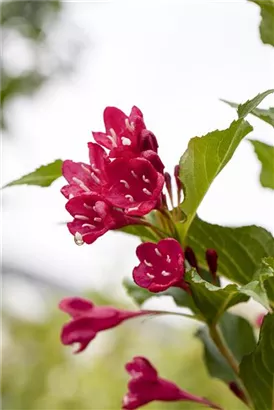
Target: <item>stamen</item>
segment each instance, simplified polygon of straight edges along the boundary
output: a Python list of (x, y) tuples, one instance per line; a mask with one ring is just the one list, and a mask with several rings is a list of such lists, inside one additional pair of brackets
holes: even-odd
[(149, 267), (150, 267), (154, 266), (149, 262), (146, 260), (144, 260), (145, 265)]
[(162, 256), (162, 255), (158, 249), (159, 248), (155, 248), (155, 251), (156, 255), (160, 256), (161, 258)]
[(130, 139), (125, 137), (121, 137), (122, 145), (126, 146), (130, 146), (131, 144), (131, 140)]
[(87, 209), (93, 209), (93, 207), (88, 205), (89, 204), (84, 203), (83, 206)]
[(171, 261), (171, 259), (169, 255), (166, 256), (166, 260), (169, 264)]
[(94, 172), (92, 172), (91, 175), (92, 179), (98, 184), (100, 184), (100, 179), (96, 176)]
[(111, 129), (109, 130), (112, 137), (115, 142), (117, 141), (117, 136), (113, 128), (109, 128)]
[(149, 195), (153, 195), (152, 194), (148, 189), (144, 188), (142, 190), (145, 194)]
[(86, 216), (82, 215), (75, 215), (74, 217), (75, 219), (84, 220), (88, 220), (90, 219)]
[(150, 180), (145, 177), (147, 176), (143, 175), (142, 178), (145, 183), (150, 183)]
[(147, 273), (146, 272), (146, 276), (151, 279), (153, 279), (155, 276), (153, 274)]
[(134, 178), (138, 178), (137, 174), (132, 170), (131, 169), (131, 173)]
[(137, 207), (130, 207), (126, 209), (129, 211), (134, 211), (139, 210), (139, 206), (135, 206)]
[(89, 175), (91, 173), (89, 169), (90, 168), (88, 168), (83, 164), (81, 164), (82, 169), (88, 173)]
[(130, 202), (134, 202), (134, 199), (132, 195), (127, 194), (126, 196), (125, 194), (125, 198), (129, 200)]
[(87, 227), (91, 229), (96, 229), (96, 226), (95, 226), (91, 224), (86, 224), (86, 223), (82, 225), (83, 229), (85, 227)]
[(96, 222), (101, 222), (102, 220), (103, 219), (99, 217), (95, 217), (94, 220)]
[(130, 187), (127, 181), (123, 180), (120, 180), (121, 183), (124, 184), (127, 189), (131, 188)]
[(90, 192), (90, 189), (79, 179), (75, 177), (73, 177), (72, 180), (77, 184), (85, 191), (88, 192)]
[(112, 136), (108, 135), (105, 136), (111, 141), (113, 147), (117, 147), (117, 143), (116, 142), (113, 138)]
[(128, 130), (130, 131), (134, 131), (134, 124), (133, 122), (129, 123), (129, 119), (127, 117), (125, 120), (125, 124)]
[(171, 273), (164, 270), (160, 273), (164, 276), (168, 276), (172, 274)]
[(96, 164), (91, 164), (91, 167), (94, 172), (100, 173), (101, 171), (94, 165)]

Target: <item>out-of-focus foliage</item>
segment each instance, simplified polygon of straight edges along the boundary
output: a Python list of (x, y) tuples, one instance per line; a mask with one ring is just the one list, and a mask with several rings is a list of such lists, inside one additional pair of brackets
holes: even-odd
[[(72, 71), (76, 60), (75, 56), (82, 48), (78, 40), (64, 31), (61, 36), (57, 29), (65, 5), (60, 0), (42, 1), (23, 0), (21, 1), (5, 1), (0, 4), (0, 21), (2, 33), (1, 92), (1, 128), (7, 128), (8, 125), (6, 117), (8, 104), (11, 100), (19, 96), (30, 96), (34, 93), (39, 90), (41, 86), (56, 75), (67, 73)], [(70, 32), (75, 31), (70, 26)], [(59, 41), (63, 35), (64, 39)]]
[(274, 0), (248, 0), (256, 4), (260, 7), (261, 11), (261, 17), (262, 19), (260, 25), (260, 34), (262, 42), (274, 46)]
[[(173, 326), (167, 318), (133, 320), (115, 329), (100, 334), (85, 352), (77, 356), (73, 355), (71, 349), (62, 346), (59, 340), (60, 327), (68, 319), (64, 314), (47, 306), (50, 316), (43, 322), (37, 323), (19, 319), (5, 312), (3, 316), (3, 354), (4, 358), (2, 383), (3, 409), (8, 410), (58, 410), (77, 410), (120, 409), (121, 398), (125, 394), (128, 377), (124, 369), (124, 364), (135, 355), (144, 355), (151, 359), (163, 377), (173, 380), (186, 390), (208, 397), (224, 406), (226, 410), (244, 410), (245, 408), (238, 399), (234, 397), (225, 384), (209, 378), (202, 360), (202, 345), (193, 335), (195, 331), (192, 327), (186, 329), (184, 320), (181, 327)], [(174, 409), (197, 410), (203, 408), (192, 403), (157, 403), (148, 404), (147, 409)], [(97, 302), (117, 305), (117, 301), (104, 300), (92, 297)]]

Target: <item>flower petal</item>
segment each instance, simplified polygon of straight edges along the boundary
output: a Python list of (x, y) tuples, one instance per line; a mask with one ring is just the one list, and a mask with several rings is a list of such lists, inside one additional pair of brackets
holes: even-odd
[(67, 298), (63, 298), (59, 304), (59, 308), (73, 317), (77, 317), (92, 310), (94, 305), (91, 301), (78, 297), (71, 297)]

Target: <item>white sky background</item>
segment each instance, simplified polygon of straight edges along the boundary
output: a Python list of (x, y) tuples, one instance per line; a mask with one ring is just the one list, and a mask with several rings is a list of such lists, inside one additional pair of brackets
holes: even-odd
[[(86, 143), (91, 140), (91, 130), (104, 131), (102, 115), (106, 105), (114, 105), (128, 113), (132, 105), (137, 105), (143, 111), (147, 127), (156, 134), (160, 147), (160, 155), (170, 172), (186, 148), (189, 138), (202, 135), (217, 128), (226, 128), (236, 116), (235, 111), (220, 102), (219, 98), (242, 102), (274, 86), (274, 65), (273, 48), (262, 44), (259, 37), (259, 7), (245, 1), (140, 1), (112, 2), (111, 3), (67, 2), (64, 23), (78, 26), (85, 39), (86, 47), (75, 75), (52, 83), (30, 99), (21, 99), (9, 107), (9, 118), (12, 122), (11, 131), (15, 138), (3, 140), (3, 184), (57, 158), (84, 161), (88, 160)], [(97, 289), (106, 284), (119, 287), (121, 277), (129, 276), (137, 262), (134, 251), (139, 240), (124, 235), (110, 232), (90, 246), (77, 247), (65, 226), (57, 224), (70, 219), (64, 208), (65, 200), (58, 191), (65, 181), (59, 180), (49, 188), (29, 187), (13, 187), (3, 191), (3, 254), (5, 262), (45, 276), (52, 277), (78, 288), (91, 287)], [(260, 167), (250, 144), (244, 140), (229, 164), (213, 184), (199, 210), (199, 215), (208, 222), (231, 225), (258, 224), (274, 232), (273, 212), (274, 200), (272, 191), (260, 187), (258, 176)], [(273, 131), (269, 125), (250, 116), (249, 120), (255, 128), (251, 138), (273, 143)], [(10, 56), (11, 62), (24, 64), (25, 55), (18, 50), (19, 54)], [(274, 103), (273, 98), (269, 97), (264, 103), (266, 107)], [(62, 24), (58, 35), (63, 36)]]

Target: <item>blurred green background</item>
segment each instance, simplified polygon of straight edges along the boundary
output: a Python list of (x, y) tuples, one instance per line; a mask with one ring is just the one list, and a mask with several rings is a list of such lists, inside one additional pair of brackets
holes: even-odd
[[(204, 396), (221, 405), (227, 410), (240, 410), (246, 408), (238, 399), (233, 396), (224, 384), (209, 377), (202, 360), (202, 345), (193, 335), (196, 327), (186, 325), (184, 318), (179, 326), (181, 318), (175, 322), (170, 319), (134, 319), (114, 329), (99, 334), (86, 351), (78, 355), (73, 355), (71, 347), (63, 347), (59, 341), (60, 327), (68, 319), (66, 315), (56, 309), (57, 300), (47, 297), (46, 302), (48, 314), (42, 322), (24, 320), (7, 312), (3, 313), (3, 355), (2, 380), (3, 410), (80, 410), (119, 409), (122, 398), (126, 391), (128, 378), (123, 365), (135, 355), (142, 355), (150, 359), (157, 368), (162, 377), (175, 381), (183, 388), (195, 394)], [(146, 407), (150, 409), (182, 409), (197, 410), (204, 407), (189, 402), (167, 403), (154, 402)], [(91, 299), (101, 304), (111, 304), (121, 307), (133, 307), (124, 297), (123, 302), (107, 298), (103, 300), (99, 295), (91, 295)]]

